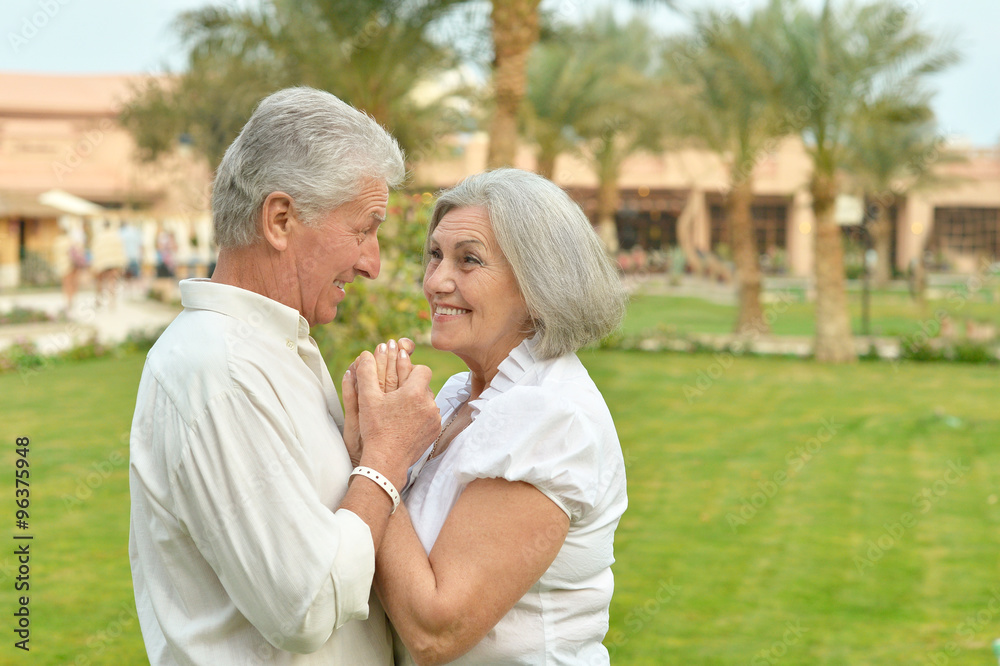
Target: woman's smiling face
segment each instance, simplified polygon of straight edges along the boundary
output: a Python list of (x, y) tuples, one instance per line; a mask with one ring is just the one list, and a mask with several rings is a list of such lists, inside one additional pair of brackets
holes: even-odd
[(472, 371), (491, 378), (496, 369), (513, 348), (530, 335), (530, 318), (512, 270), (496, 241), (485, 207), (455, 208), (444, 215), (432, 233), (428, 243), (429, 256), (423, 283), (424, 294), (432, 310), (432, 345), (437, 349), (451, 352), (463, 359)]

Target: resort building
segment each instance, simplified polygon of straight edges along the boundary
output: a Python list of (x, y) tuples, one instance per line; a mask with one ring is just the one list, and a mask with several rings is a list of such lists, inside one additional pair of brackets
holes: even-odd
[[(139, 76), (60, 76), (0, 73), (0, 222), (0, 288), (46, 281), (57, 235), (72, 231), (90, 237), (99, 225), (133, 223), (142, 233), (145, 271), (155, 270), (157, 240), (167, 234), (174, 239), (178, 263), (197, 273), (211, 261), (210, 170), (181, 143), (175, 154), (152, 165), (142, 163), (132, 138), (118, 123), (119, 110), (143, 79)], [(619, 181), (620, 201), (615, 219), (621, 250), (626, 254), (639, 248), (650, 255), (680, 254), (689, 267), (708, 261), (726, 263), (730, 247), (724, 209), (729, 171), (722, 157), (706, 151), (687, 149), (656, 154), (636, 154), (624, 163)], [(1000, 148), (984, 149), (951, 146), (947, 149), (962, 159), (940, 166), (940, 185), (884, 199), (892, 226), (892, 262), (900, 273), (919, 259), (938, 269), (969, 272), (984, 261), (1000, 261)], [(755, 167), (753, 216), (761, 262), (767, 272), (806, 277), (812, 273), (814, 219), (807, 185), (811, 167), (805, 148), (797, 137), (777, 141)], [(415, 165), (411, 180), (412, 187), (430, 191), (451, 185), (486, 166), (487, 137), (481, 133), (448, 136), (441, 156), (431, 156)], [(561, 155), (553, 179), (569, 191), (596, 223), (597, 179), (591, 165), (579, 156)], [(845, 198), (841, 218), (847, 243), (863, 256), (863, 234), (858, 233), (865, 208), (859, 199)], [(531, 170), (535, 164), (532, 146), (522, 146), (516, 165)]]

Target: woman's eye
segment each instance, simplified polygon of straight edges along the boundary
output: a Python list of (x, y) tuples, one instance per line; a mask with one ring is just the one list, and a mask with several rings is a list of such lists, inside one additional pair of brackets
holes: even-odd
[(475, 256), (467, 255), (464, 259), (465, 263), (475, 265), (481, 265), (482, 262)]
[(439, 250), (433, 249), (427, 252), (428, 257), (433, 260), (440, 259), (441, 255)]

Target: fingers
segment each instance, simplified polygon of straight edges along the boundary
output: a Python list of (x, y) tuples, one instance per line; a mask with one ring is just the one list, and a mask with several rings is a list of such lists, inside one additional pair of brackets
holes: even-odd
[(384, 393), (386, 390), (386, 376), (387, 354), (387, 343), (381, 343), (376, 348), (374, 356), (376, 363), (376, 367), (379, 385)]
[(358, 410), (358, 394), (355, 373), (355, 364), (352, 364), (346, 372), (342, 381), (342, 391), (341, 393), (343, 398), (345, 415), (350, 414), (356, 414)]
[(432, 377), (432, 372), (429, 367), (421, 365), (413, 365), (407, 379), (405, 388), (408, 388), (412, 390), (423, 391), (433, 394), (429, 386), (430, 381)]
[(356, 362), (356, 370), (353, 374), (356, 376), (357, 386), (357, 392), (359, 404), (375, 399), (378, 395), (383, 393), (379, 383), (379, 379), (376, 361), (375, 357), (369, 352), (365, 351), (358, 358)]
[(353, 365), (345, 373), (342, 383), (342, 393), (344, 404), (344, 418), (343, 437), (352, 465), (358, 466), (363, 450), (363, 443), (360, 435), (359, 412), (359, 407), (356, 383), (356, 378), (353, 372)]
[(405, 383), (411, 372), (413, 367), (409, 354), (406, 349), (402, 348), (402, 340), (400, 340), (401, 346), (397, 357), (396, 368), (398, 383), (400, 386)]
[(405, 350), (407, 355), (412, 355), (415, 349), (415, 342), (411, 339), (405, 337), (399, 338), (399, 345), (401, 349)]
[(397, 371), (397, 361), (399, 349), (395, 340), (391, 338), (387, 344), (386, 355), (386, 367), (384, 389), (387, 392), (393, 391), (397, 389), (399, 385)]

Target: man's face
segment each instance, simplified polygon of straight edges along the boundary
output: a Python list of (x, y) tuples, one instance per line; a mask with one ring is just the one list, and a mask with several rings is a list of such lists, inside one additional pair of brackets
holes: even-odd
[(385, 218), (388, 194), (388, 187), (383, 181), (372, 180), (365, 183), (356, 199), (320, 215), (311, 226), (297, 224), (288, 245), (296, 279), (291, 285), (290, 304), (298, 310), (311, 326), (329, 323), (335, 318), (338, 304), (345, 298), (344, 285), (359, 275), (373, 280), (379, 275), (380, 259), (377, 232), (379, 225)]

